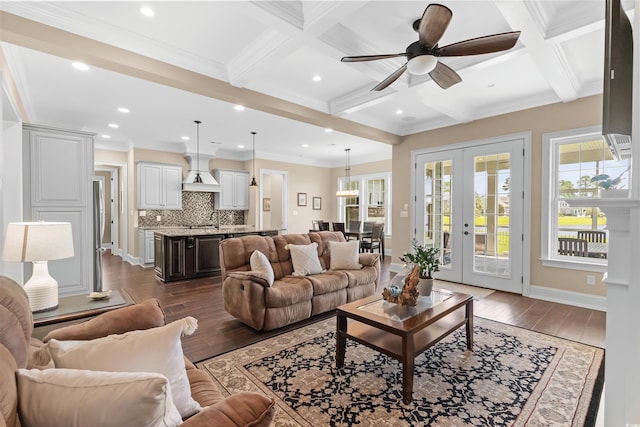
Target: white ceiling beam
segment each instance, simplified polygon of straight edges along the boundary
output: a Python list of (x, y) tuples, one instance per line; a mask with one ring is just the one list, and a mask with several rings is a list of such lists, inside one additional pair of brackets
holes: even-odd
[(579, 97), (577, 79), (569, 62), (566, 58), (561, 45), (547, 42), (544, 37), (544, 23), (531, 14), (530, 9), (522, 2), (509, 2), (497, 1), (496, 6), (513, 29), (522, 31), (519, 42), (527, 47), (527, 51), (540, 72), (544, 77), (560, 99), (564, 102), (571, 102)]
[(313, 42), (322, 34), (364, 5), (359, 2), (321, 2), (317, 4), (278, 2), (250, 2), (253, 11), (259, 12), (261, 22), (265, 22), (268, 28), (259, 38), (259, 42), (247, 47), (236, 55), (228, 66), (229, 82), (235, 86), (242, 87), (247, 86), (251, 80), (261, 75), (297, 50)]
[(417, 92), (420, 96), (420, 101), (426, 106), (432, 109), (436, 110), (460, 123), (467, 123), (475, 119), (473, 110), (466, 106), (467, 105), (463, 100), (440, 88), (434, 81), (425, 85)]

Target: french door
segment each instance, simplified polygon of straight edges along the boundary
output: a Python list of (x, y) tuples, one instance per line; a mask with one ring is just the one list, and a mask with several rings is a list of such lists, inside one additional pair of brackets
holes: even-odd
[(440, 248), (441, 263), (440, 270), (435, 276), (440, 279), (522, 294), (523, 260), (523, 233), (524, 139), (515, 139), (506, 141), (420, 154), (416, 156), (416, 188), (415, 237), (424, 244)]

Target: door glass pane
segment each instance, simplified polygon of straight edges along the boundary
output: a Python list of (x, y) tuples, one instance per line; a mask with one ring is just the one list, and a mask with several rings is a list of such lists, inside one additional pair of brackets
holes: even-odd
[(510, 153), (501, 153), (474, 157), (474, 204), (475, 208), (474, 217), (474, 248), (473, 271), (479, 273), (484, 273), (506, 277), (510, 276), (510, 261), (509, 254), (510, 232), (509, 209), (510, 193), (509, 188), (510, 172)]
[(424, 178), (424, 197), (423, 201), (424, 211), (424, 242), (427, 246), (440, 248), (441, 269), (450, 269), (453, 261), (451, 249), (452, 243), (450, 236), (453, 231), (451, 222), (452, 178), (452, 160), (440, 161), (425, 163)]

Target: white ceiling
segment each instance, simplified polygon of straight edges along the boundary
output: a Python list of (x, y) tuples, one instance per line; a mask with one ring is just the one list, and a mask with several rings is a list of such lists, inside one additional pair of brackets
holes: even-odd
[[(403, 64), (404, 58), (355, 63), (340, 63), (341, 56), (404, 52), (406, 46), (418, 39), (411, 23), (422, 15), (428, 1), (237, 1), (1, 2), (1, 10), (149, 57), (254, 91), (400, 136), (556, 102), (566, 102), (602, 92), (605, 0), (529, 1), (443, 1), (453, 12), (453, 19), (440, 42), (440, 46), (476, 37), (515, 30), (523, 31), (517, 45), (509, 51), (495, 54), (440, 59), (459, 73), (464, 81), (444, 91), (426, 76), (411, 76), (408, 72), (381, 93), (369, 90)], [(98, 133), (97, 147), (125, 150), (131, 146), (181, 152), (196, 150), (195, 120), (201, 120), (200, 152), (226, 158), (249, 159), (251, 154), (251, 131), (256, 131), (257, 157), (330, 167), (344, 164), (344, 148), (351, 148), (352, 164), (391, 158), (391, 145), (342, 132), (326, 133), (322, 127), (251, 109), (239, 113), (229, 103), (95, 67), (84, 73), (71, 68), (69, 60), (2, 41), (2, 48), (13, 71), (29, 122)], [(144, 17), (138, 10), (146, 4), (156, 12), (153, 18)], [(633, 0), (624, 0), (623, 5), (632, 19)], [(122, 105), (132, 110), (126, 115), (115, 110)], [(119, 123), (119, 129), (110, 129), (107, 123)], [(311, 81), (314, 74), (323, 77), (320, 82)], [(187, 143), (179, 138), (184, 135), (192, 136)]]

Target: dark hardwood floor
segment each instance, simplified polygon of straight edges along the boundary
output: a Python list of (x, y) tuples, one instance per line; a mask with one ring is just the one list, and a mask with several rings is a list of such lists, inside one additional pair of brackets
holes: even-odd
[[(333, 312), (323, 314), (303, 322), (273, 331), (258, 332), (236, 320), (224, 310), (220, 278), (209, 278), (163, 283), (155, 277), (153, 269), (130, 265), (117, 256), (113, 256), (107, 251), (103, 257), (103, 289), (124, 289), (137, 302), (156, 297), (165, 311), (168, 322), (187, 316), (198, 318), (198, 329), (193, 335), (183, 338), (184, 353), (193, 361), (197, 362), (293, 329), (315, 321), (333, 316)], [(474, 313), (478, 316), (599, 347), (604, 347), (605, 329), (605, 313), (566, 305), (543, 301), (498, 291), (483, 299), (474, 302)], [(388, 284), (390, 277), (390, 258), (387, 258), (382, 270), (380, 291)]]

